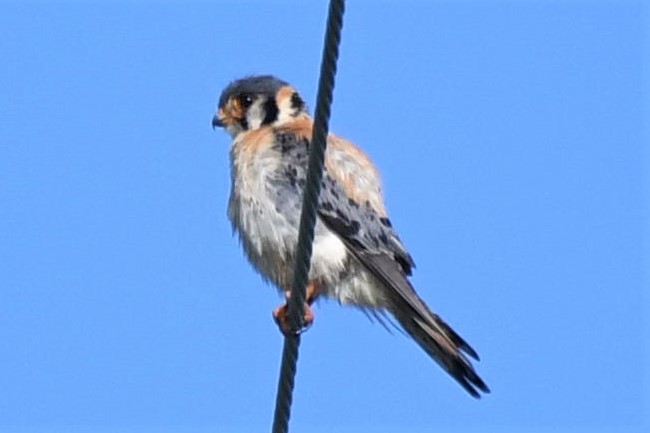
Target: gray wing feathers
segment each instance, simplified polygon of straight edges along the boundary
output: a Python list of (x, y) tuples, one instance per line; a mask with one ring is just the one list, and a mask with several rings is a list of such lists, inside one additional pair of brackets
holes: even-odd
[[(474, 397), (480, 397), (475, 387), (486, 393), (490, 390), (476, 373), (466, 355), (478, 360), (478, 355), (468, 344), (441, 319), (430, 311), (414, 290), (407, 278), (414, 266), (414, 262), (387, 218), (380, 217), (368, 203), (358, 203), (347, 197), (343, 188), (326, 170), (323, 178), (318, 210), (319, 219), (344, 242), (350, 252), (382, 285), (389, 304), (386, 308), (392, 313), (406, 332), (440, 365)], [(283, 185), (275, 190), (292, 196), (293, 205), (298, 205), (305, 181), (309, 142), (305, 140), (297, 140), (293, 134), (278, 134), (277, 145), (283, 154), (284, 167), (281, 178), (276, 180)]]

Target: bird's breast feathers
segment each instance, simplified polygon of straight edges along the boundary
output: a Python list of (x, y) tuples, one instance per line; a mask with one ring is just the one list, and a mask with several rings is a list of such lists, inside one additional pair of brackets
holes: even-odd
[[(228, 214), (234, 229), (238, 234), (248, 258), (262, 276), (284, 289), (289, 287), (293, 269), (294, 253), (297, 242), (308, 148), (301, 134), (285, 130), (281, 131), (271, 128), (263, 128), (240, 134), (235, 140), (231, 149), (232, 187), (228, 210)], [(319, 221), (316, 226), (310, 277), (329, 280), (344, 267), (348, 256), (345, 244)], [(295, 145), (302, 142), (302, 146)]]

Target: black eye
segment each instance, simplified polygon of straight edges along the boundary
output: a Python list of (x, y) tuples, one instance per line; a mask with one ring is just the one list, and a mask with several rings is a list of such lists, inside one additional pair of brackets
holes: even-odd
[(253, 96), (250, 94), (244, 93), (239, 96), (239, 97), (242, 107), (247, 108), (253, 103)]

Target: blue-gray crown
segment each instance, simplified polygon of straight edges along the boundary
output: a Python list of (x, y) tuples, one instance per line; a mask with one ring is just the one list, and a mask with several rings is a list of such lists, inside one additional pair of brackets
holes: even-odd
[(275, 96), (278, 90), (283, 87), (290, 84), (271, 75), (260, 75), (258, 76), (249, 76), (234, 81), (225, 88), (221, 94), (219, 101), (219, 108), (224, 107), (230, 97), (237, 94), (247, 93), (256, 94), (265, 94), (271, 97)]

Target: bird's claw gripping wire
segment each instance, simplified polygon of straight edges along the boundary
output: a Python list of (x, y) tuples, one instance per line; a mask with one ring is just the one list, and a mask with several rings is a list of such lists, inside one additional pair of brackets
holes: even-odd
[(304, 307), (304, 313), (302, 322), (302, 326), (298, 329), (293, 328), (289, 319), (288, 309), (288, 305), (284, 304), (275, 309), (272, 314), (274, 319), (280, 330), (285, 336), (299, 335), (305, 332), (313, 325), (314, 319), (314, 314), (308, 302), (305, 302)]
[(305, 299), (301, 326), (297, 330), (295, 324), (292, 324), (291, 318), (289, 312), (289, 299), (292, 294), (290, 290), (285, 291), (286, 302), (274, 310), (272, 314), (274, 319), (280, 330), (285, 336), (299, 335), (307, 331), (313, 324), (315, 316), (311, 308), (319, 293), (319, 289), (320, 285), (315, 281), (311, 281), (307, 286), (305, 290)]

